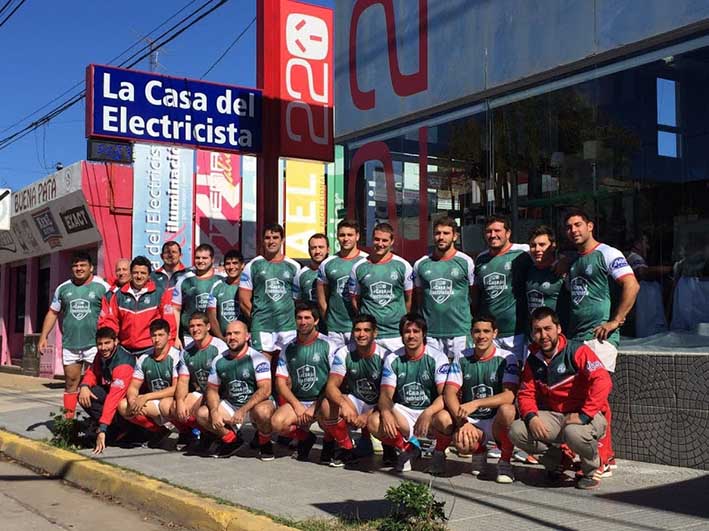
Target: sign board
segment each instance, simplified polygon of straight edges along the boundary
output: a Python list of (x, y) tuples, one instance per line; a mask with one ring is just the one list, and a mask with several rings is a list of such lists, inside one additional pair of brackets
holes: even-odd
[(259, 153), (262, 146), (261, 125), (262, 99), (261, 90), (219, 84), (91, 64), (87, 69), (87, 113), (86, 136), (206, 148), (223, 151)]
[(10, 189), (0, 188), (0, 231), (6, 230), (10, 230), (10, 229), (12, 198)]
[(286, 183), (285, 204), (285, 254), (292, 258), (309, 258), (308, 247), (308, 240), (312, 234), (324, 231), (326, 223), (325, 208), (325, 164), (316, 162), (309, 162), (287, 159), (285, 163), (285, 179)]
[(102, 140), (88, 139), (87, 144), (87, 160), (101, 162), (112, 162), (128, 164), (132, 164), (133, 160), (133, 145), (129, 142), (121, 142)]

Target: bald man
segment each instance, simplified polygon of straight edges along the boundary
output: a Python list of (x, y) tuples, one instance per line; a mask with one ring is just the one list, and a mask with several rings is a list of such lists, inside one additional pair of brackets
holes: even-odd
[(111, 286), (104, 296), (104, 301), (107, 306), (111, 298), (117, 290), (118, 290), (130, 280), (130, 264), (131, 260), (127, 258), (121, 258), (116, 262), (114, 272), (115, 278)]
[(248, 346), (248, 342), (250, 335), (247, 327), (242, 321), (232, 321), (227, 325), (225, 337), (227, 346), (213, 361), (208, 379), (206, 395), (206, 406), (201, 406), (197, 413), (197, 421), (202, 428), (218, 436), (220, 440), (208, 450), (208, 454), (215, 457), (228, 458), (236, 452), (243, 442), (241, 438), (241, 426), (248, 421), (254, 424), (257, 430), (258, 445), (260, 458), (265, 461), (274, 459), (271, 437), (271, 417), (276, 408), (271, 396), (271, 379), (270, 362), (263, 354)]

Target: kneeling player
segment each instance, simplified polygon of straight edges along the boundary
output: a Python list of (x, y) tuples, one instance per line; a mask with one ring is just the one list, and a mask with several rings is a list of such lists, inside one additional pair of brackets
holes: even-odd
[[(376, 344), (377, 328), (376, 319), (369, 315), (360, 315), (354, 319), (352, 331), (353, 342), (338, 349), (333, 358), (326, 388), (327, 400), (323, 402), (322, 410), (324, 430), (334, 438), (342, 450), (337, 458), (330, 461), (330, 466), (343, 466), (354, 461), (353, 446), (347, 426), (362, 430), (362, 437), (358, 444), (357, 455), (371, 455), (373, 451), (371, 438), (367, 430), (367, 422), (378, 401), (383, 362), (387, 352), (384, 348)], [(323, 443), (323, 453), (326, 453), (326, 443)], [(344, 385), (346, 394), (339, 390)]]
[(473, 320), (472, 327), (473, 348), (465, 349), (450, 365), (443, 395), (446, 408), (438, 413), (432, 423), (438, 435), (430, 473), (442, 473), (445, 468), (445, 450), (452, 440), (460, 453), (473, 454), (473, 475), (479, 474), (487, 464), (486, 443), (493, 440), (497, 441), (502, 455), (497, 467), (496, 482), (501, 483), (511, 483), (514, 479), (512, 467), (510, 463), (513, 447), (508, 436), (509, 428), (515, 417), (514, 397), (519, 383), (519, 371), (516, 357), (513, 353), (496, 347), (494, 341), (498, 330), (494, 318), (487, 316), (479, 316)]
[[(399, 328), (404, 346), (386, 357), (382, 373), (381, 387), (378, 409), (369, 416), (368, 427), (371, 434), (381, 440), (383, 444), (396, 447), (399, 451), (396, 467), (397, 471), (411, 471), (411, 460), (419, 456), (421, 452), (418, 437), (424, 437), (428, 435), (433, 417), (445, 406), (441, 395), (448, 372), (448, 360), (444, 354), (427, 346), (425, 342), (427, 329), (426, 321), (415, 314), (406, 314), (400, 321)], [(393, 465), (385, 454), (385, 465)]]
[(282, 404), (274, 414), (271, 420), (273, 430), (289, 435), (298, 441), (297, 452), (297, 460), (306, 461), (317, 438), (309, 429), (316, 418), (323, 396), (330, 366), (330, 361), (336, 347), (318, 332), (319, 313), (316, 307), (308, 303), (300, 302), (295, 307), (295, 314), (297, 334), (296, 339), (287, 344), (279, 355), (276, 376), (276, 387)]
[(149, 329), (153, 347), (138, 358), (130, 385), (126, 393), (126, 398), (119, 403), (118, 411), (125, 419), (155, 434), (147, 445), (154, 447), (159, 447), (171, 432), (162, 426), (168, 417), (172, 406), (180, 364), (180, 352), (170, 345), (170, 325), (165, 319), (156, 319), (150, 325)]
[(117, 333), (107, 326), (97, 329), (96, 338), (97, 355), (92, 363), (87, 369), (80, 386), (78, 401), (92, 419), (99, 423), (95, 447), (92, 453), (101, 454), (107, 445), (107, 433), (112, 426), (117, 408), (120, 402), (125, 396), (134, 371), (135, 363), (135, 357), (118, 349)]
[(232, 456), (242, 444), (240, 428), (243, 424), (250, 421), (256, 426), (261, 460), (270, 460), (274, 458), (271, 440), (271, 429), (270, 420), (275, 408), (271, 395), (271, 375), (270, 362), (265, 356), (248, 345), (249, 335), (246, 325), (240, 321), (232, 321), (227, 325), (226, 332), (227, 348), (214, 359), (209, 376), (206, 397), (207, 407), (203, 406), (198, 410), (197, 419), (202, 428), (215, 434), (220, 437), (220, 442), (211, 454), (215, 457), (226, 458)]

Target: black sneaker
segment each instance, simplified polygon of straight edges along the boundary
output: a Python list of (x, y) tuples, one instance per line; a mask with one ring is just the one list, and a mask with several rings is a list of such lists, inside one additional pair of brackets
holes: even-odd
[(189, 431), (180, 432), (177, 440), (176, 447), (179, 450), (186, 450), (191, 447), (195, 447), (197, 439), (191, 430)]
[(320, 464), (326, 465), (330, 465), (333, 460), (335, 452), (335, 441), (324, 441), (322, 446), (322, 450), (320, 456)]
[(591, 490), (596, 489), (601, 485), (601, 481), (595, 477), (591, 476), (592, 477), (583, 476), (578, 479), (575, 484), (576, 488), (584, 490)]
[(220, 440), (220, 444), (216, 445), (216, 448), (212, 451), (211, 456), (217, 458), (228, 458), (234, 455), (238, 451), (242, 444), (242, 440), (238, 439), (230, 443), (226, 443)]
[(218, 440), (215, 435), (210, 432), (202, 431), (199, 440), (194, 440), (193, 444), (189, 446), (184, 450), (187, 455), (197, 455), (202, 456), (209, 455), (209, 451), (214, 443)]
[(275, 459), (272, 441), (269, 441), (259, 446), (259, 457), (261, 461), (271, 461)]
[(389, 445), (383, 444), (383, 455), (382, 462), (384, 467), (393, 467), (397, 465), (398, 459), (398, 455), (395, 447)]
[(308, 436), (304, 441), (299, 441), (296, 450), (297, 454), (296, 459), (300, 461), (308, 461), (310, 452), (317, 439), (317, 437), (311, 432), (309, 432)]
[(251, 440), (249, 444), (249, 448), (253, 450), (259, 450), (260, 448), (260, 444), (258, 440), (258, 432), (254, 432), (253, 438)]
[(158, 431), (153, 433), (150, 438), (145, 444), (148, 448), (155, 449), (162, 448), (162, 447), (171, 435), (171, 431), (165, 427), (161, 427)]
[(337, 456), (330, 461), (329, 466), (338, 468), (351, 466), (355, 464), (359, 460), (353, 451), (353, 450), (346, 449), (342, 449), (338, 452)]
[(276, 440), (276, 444), (289, 448), (292, 448), (292, 445), (294, 441), (293, 439), (282, 435), (279, 435)]

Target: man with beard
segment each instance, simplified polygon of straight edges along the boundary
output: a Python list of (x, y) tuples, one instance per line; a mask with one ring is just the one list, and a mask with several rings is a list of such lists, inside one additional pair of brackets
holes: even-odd
[(319, 268), (323, 261), (328, 257), (329, 249), (329, 243), (325, 234), (321, 233), (316, 233), (311, 236), (308, 241), (308, 250), (310, 257), (310, 262), (298, 272), (296, 282), (299, 288), (296, 298), (302, 301), (317, 304), (316, 282), (317, 282)]
[(182, 253), (181, 246), (175, 241), (171, 241), (164, 242), (161, 252), (161, 257), (163, 261), (163, 265), (152, 273), (151, 278), (156, 285), (163, 289), (170, 289), (174, 288), (181, 277), (190, 271), (181, 263)]
[(210, 293), (207, 309), (207, 313), (209, 317), (210, 329), (211, 334), (223, 341), (227, 325), (240, 317), (239, 297), (238, 293), (241, 275), (244, 265), (243, 257), (240, 251), (231, 248), (224, 256), (223, 265), (226, 277), (215, 282)]

